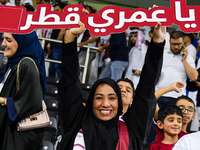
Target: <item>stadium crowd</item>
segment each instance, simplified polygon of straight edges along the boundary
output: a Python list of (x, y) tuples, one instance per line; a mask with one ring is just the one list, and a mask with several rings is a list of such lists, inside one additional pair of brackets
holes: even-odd
[[(41, 109), (40, 101), (34, 101), (34, 99), (44, 99), (46, 103), (49, 103), (48, 95), (49, 81), (52, 80), (56, 86), (57, 93), (52, 94), (58, 105), (56, 111), (56, 117), (49, 113), (49, 117), (56, 118), (55, 133), (49, 141), (53, 146), (53, 150), (104, 150), (128, 150), (139, 149), (162, 150), (197, 150), (200, 146), (200, 133), (199, 129), (200, 109), (200, 38), (199, 33), (184, 33), (177, 26), (176, 28), (164, 27), (159, 23), (154, 27), (129, 27), (125, 32), (119, 33), (112, 33), (107, 36), (92, 36), (89, 31), (82, 22), (79, 22), (79, 27), (70, 29), (38, 29), (26, 35), (21, 35), (6, 33), (0, 33), (0, 38), (1, 50), (5, 51), (0, 57), (0, 136), (0, 149), (5, 150), (23, 150), (28, 149), (39, 150), (43, 150), (45, 145), (43, 141), (47, 130), (37, 129), (21, 133), (16, 130), (16, 123), (30, 115), (37, 112)], [(5, 5), (25, 7), (27, 11), (35, 11), (32, 0), (0, 0), (0, 5)], [(62, 12), (63, 8), (71, 3), (65, 0), (36, 0), (36, 4), (52, 4), (52, 11)], [(87, 49), (83, 46), (96, 47), (96, 50), (90, 51), (90, 54), (85, 84), (80, 84), (83, 74), (83, 70), (78, 67), (84, 64), (86, 57)], [(35, 65), (30, 61), (26, 60), (21, 64), (20, 77), (20, 89), (16, 93), (16, 73), (18, 63), (25, 57), (29, 57), (33, 59)], [(98, 13), (95, 8), (83, 2), (78, 2), (85, 7), (82, 13)], [(38, 37), (61, 40), (63, 44), (46, 41), (44, 47), (42, 48)], [(45, 58), (61, 61), (61, 64), (51, 62), (50, 64), (44, 62)], [(82, 96), (86, 86), (89, 86), (87, 97)]]

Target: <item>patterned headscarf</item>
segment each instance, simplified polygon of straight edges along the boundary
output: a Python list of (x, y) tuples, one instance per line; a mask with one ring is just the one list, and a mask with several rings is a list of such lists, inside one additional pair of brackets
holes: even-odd
[(137, 29), (133, 29), (135, 30), (131, 30), (131, 33), (130, 31), (129, 36), (131, 36), (137, 34), (137, 39), (135, 45), (137, 48), (141, 49), (141, 46), (143, 42), (145, 45), (145, 39), (144, 35), (142, 31)]

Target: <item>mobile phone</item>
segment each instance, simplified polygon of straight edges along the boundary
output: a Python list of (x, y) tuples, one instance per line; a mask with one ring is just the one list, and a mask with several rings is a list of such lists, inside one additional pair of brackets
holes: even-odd
[(182, 46), (181, 51), (182, 57), (184, 54), (183, 53), (184, 47), (185, 46)]
[(132, 69), (132, 73), (135, 74), (135, 71), (137, 70)]

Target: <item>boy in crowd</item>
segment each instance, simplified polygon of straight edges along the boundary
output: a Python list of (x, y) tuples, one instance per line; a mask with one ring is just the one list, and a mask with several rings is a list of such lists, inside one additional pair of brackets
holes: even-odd
[(174, 104), (179, 107), (182, 111), (183, 115), (183, 123), (182, 132), (187, 133), (187, 129), (186, 131), (188, 125), (191, 121), (195, 119), (195, 105), (193, 101), (190, 97), (183, 95), (174, 100), (173, 104)]
[(149, 150), (171, 150), (175, 144), (178, 140), (178, 135), (181, 131), (182, 130), (183, 116), (182, 111), (178, 106), (174, 105), (167, 105), (163, 107), (158, 111), (158, 119), (157, 124), (158, 128), (162, 130), (164, 134), (164, 139), (161, 141), (154, 142), (150, 147)]
[[(183, 96), (181, 96), (174, 100), (173, 104), (174, 104), (179, 107), (182, 111), (183, 115), (183, 124), (182, 129), (178, 136), (180, 138), (185, 135), (188, 134), (189, 134), (186, 130), (188, 125), (190, 122), (190, 121), (195, 119), (195, 115), (194, 110), (195, 112), (195, 105), (192, 99), (187, 96), (181, 95)], [(164, 137), (162, 130), (158, 130), (160, 129), (156, 127), (156, 140), (154, 141), (162, 141)], [(154, 115), (154, 120), (157, 121), (155, 117)]]
[[(195, 105), (193, 101), (190, 97), (183, 95), (181, 96), (180, 96), (174, 100), (173, 104), (177, 106), (182, 110), (183, 116), (183, 123), (182, 130), (179, 134), (178, 136), (180, 139), (183, 135), (188, 134), (189, 134), (186, 130), (188, 125), (191, 121), (195, 119)], [(163, 88), (159, 90), (156, 90), (156, 94), (155, 92), (156, 98), (157, 98), (164, 93), (170, 91), (175, 91), (180, 92), (180, 91), (183, 86), (184, 85), (180, 82), (176, 82), (171, 85), (165, 88), (165, 89)], [(154, 141), (162, 141), (164, 138), (163, 132), (156, 126), (156, 140)], [(156, 110), (154, 117), (155, 123), (158, 119), (158, 111), (159, 109), (158, 104)]]

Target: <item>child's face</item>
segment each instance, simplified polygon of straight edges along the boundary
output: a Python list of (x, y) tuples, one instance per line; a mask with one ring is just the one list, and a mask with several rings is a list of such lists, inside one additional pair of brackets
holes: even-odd
[(134, 45), (136, 42), (137, 38), (137, 34), (135, 34), (131, 36), (131, 41)]
[(163, 130), (164, 134), (167, 134), (171, 136), (175, 136), (179, 134), (181, 132), (182, 128), (182, 117), (178, 115), (175, 112), (174, 114), (170, 114), (165, 117), (164, 122), (163, 124), (161, 121), (157, 121), (159, 122), (157, 124), (159, 128)]
[[(190, 102), (189, 101), (184, 99), (179, 99), (181, 100), (177, 101), (176, 105), (180, 108), (182, 109), (183, 115), (183, 124), (188, 124), (190, 121), (195, 119), (195, 115), (194, 112), (190, 112), (193, 111), (194, 111), (194, 104)], [(186, 109), (188, 110), (185, 110)]]

